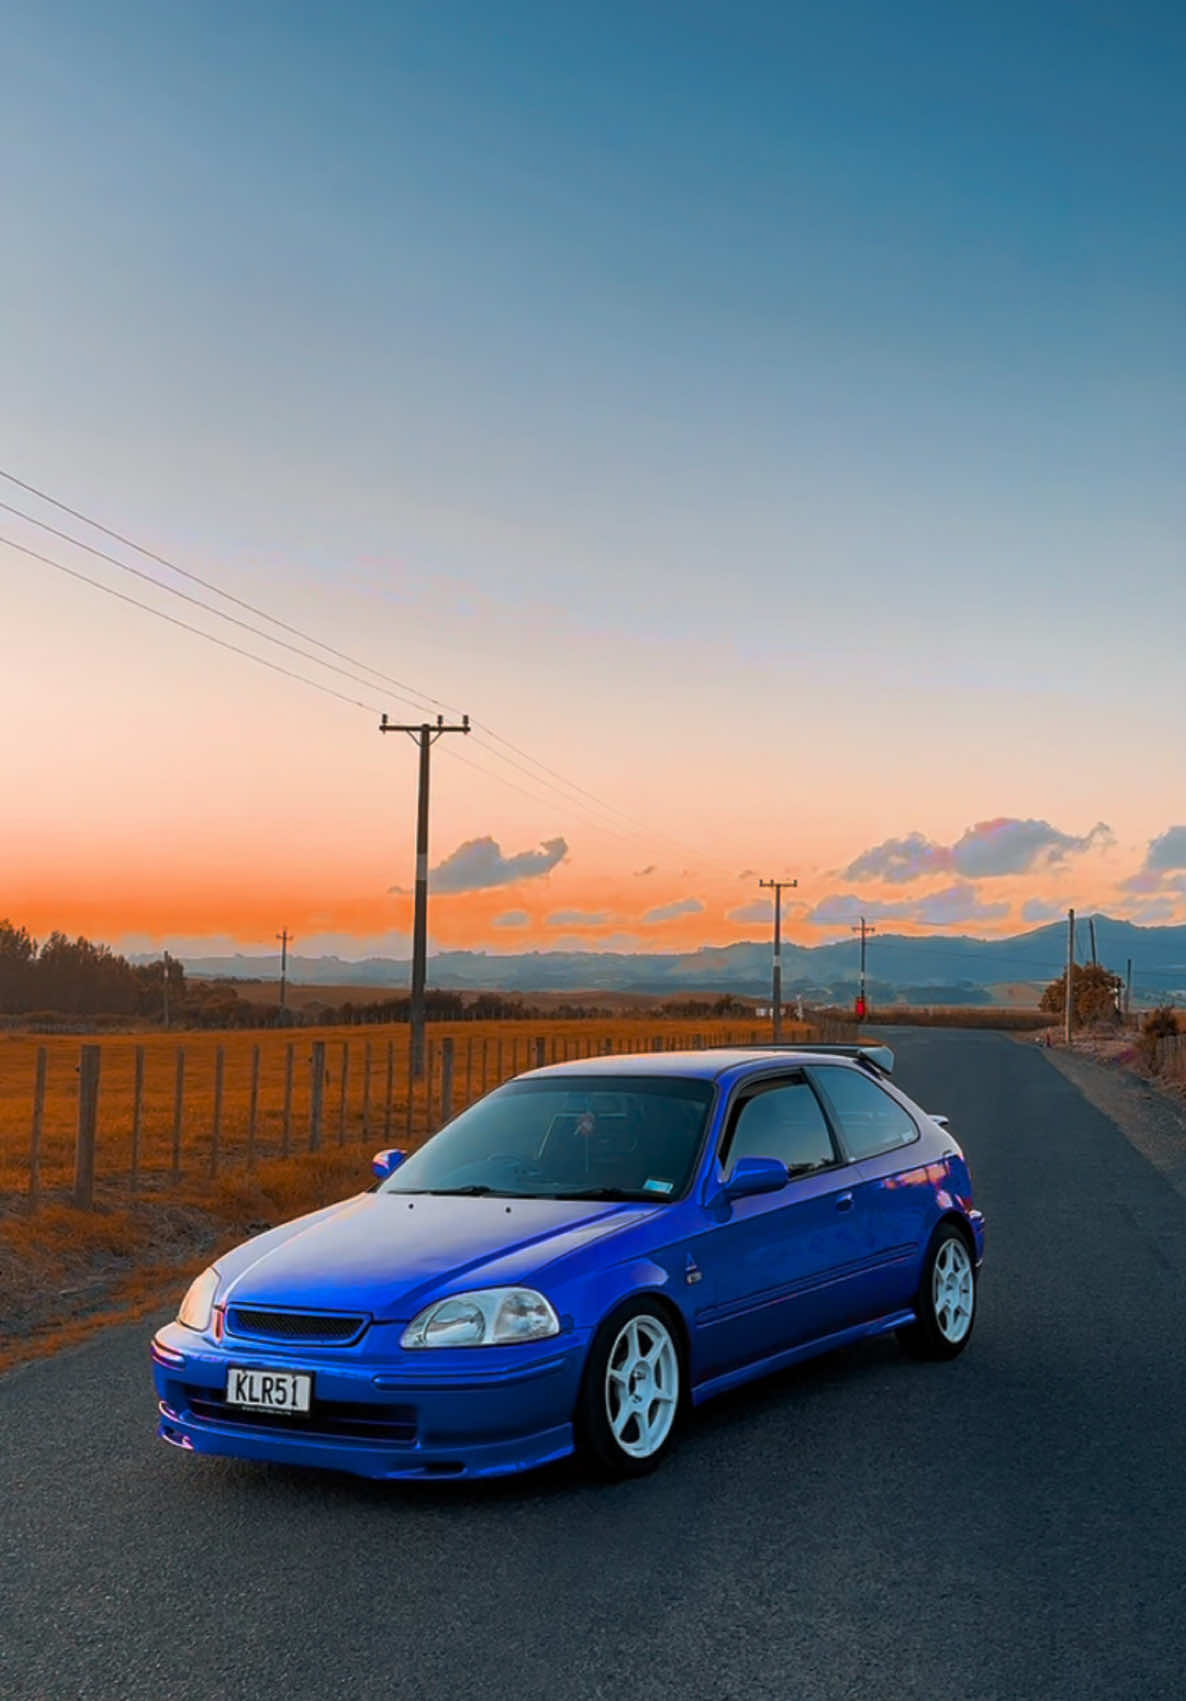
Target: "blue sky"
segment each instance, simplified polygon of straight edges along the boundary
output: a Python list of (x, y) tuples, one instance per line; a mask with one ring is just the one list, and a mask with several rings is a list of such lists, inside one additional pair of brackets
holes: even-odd
[[(1107, 819), (1131, 864), (1184, 813), (1157, 726), (1182, 724), (1186, 411), (1185, 11), (1170, 5), (464, 5), (168, 7), (114, 3), (10, 8), (0, 109), (4, 212), (2, 464), (441, 697), (465, 705), (632, 815), (642, 859), (647, 831), (704, 841), (704, 788), (714, 794), (712, 849), (722, 868), (792, 856), (817, 884), (876, 844), (917, 832), (951, 844), (977, 820), (1038, 818), (1075, 837)], [(53, 650), (12, 687), (48, 699), (23, 761), (61, 760), (61, 717), (138, 666), (150, 701), (169, 700), (197, 765), (223, 777), (201, 800), (232, 839), (252, 804), (288, 834), (308, 831), (283, 778), (297, 738), (325, 771), (325, 808), (360, 831), (381, 773), (375, 751), (344, 757), (341, 724), (250, 669), (153, 631), (0, 553), (25, 656), (52, 629)], [(614, 847), (557, 806), (533, 808), (475, 781), (440, 794), (439, 855), (492, 831), (514, 850), (564, 835), (584, 873), (548, 907), (599, 914)], [(143, 702), (117, 692), (104, 759), (123, 799), (141, 771), (110, 748), (132, 745), (167, 786), (166, 753), (145, 754)], [(112, 859), (139, 824), (94, 795), (91, 839)], [(404, 803), (382, 821), (395, 843), (408, 833)], [(29, 844), (55, 831), (53, 810), (30, 821)], [(663, 904), (690, 900), (673, 865)]]

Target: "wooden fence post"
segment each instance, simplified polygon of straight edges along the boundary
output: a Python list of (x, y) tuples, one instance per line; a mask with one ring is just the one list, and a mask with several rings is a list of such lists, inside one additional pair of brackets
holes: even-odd
[(367, 1040), (364, 1046), (362, 1114), (362, 1133), (364, 1141), (369, 1138), (371, 1129), (372, 1065), (372, 1042)]
[(318, 1040), (311, 1043), (311, 1081), (309, 1135), (309, 1151), (320, 1150), (321, 1142), (325, 1068), (326, 1041)]
[(176, 1054), (174, 1094), (174, 1106), (172, 1140), (172, 1178), (175, 1185), (180, 1181), (182, 1162), (182, 1144), (184, 1112), (185, 1068), (185, 1047), (178, 1046)]
[(503, 1070), (503, 1041), (500, 1036), (496, 1043), (496, 1085), (501, 1085), (504, 1079)]
[(386, 1146), (390, 1147), (393, 1125), (393, 1101), (395, 1077), (395, 1055), (394, 1040), (387, 1042), (385, 1111), (384, 1118), (384, 1138)]
[(427, 1043), (426, 1052), (425, 1081), (425, 1133), (429, 1136), (433, 1131), (433, 1080), (435, 1064), (436, 1042), (430, 1039)]
[(143, 1045), (137, 1045), (134, 1054), (134, 1071), (131, 1131), (130, 1191), (134, 1196), (138, 1188), (143, 1109), (143, 1098), (145, 1058)]
[(81, 1209), (92, 1209), (95, 1171), (95, 1154), (101, 1051), (98, 1045), (86, 1044), (81, 1047), (79, 1070), (78, 1124), (76, 1147), (74, 1202)]
[(35, 1072), (30, 1152), (29, 1187), (28, 1197), (31, 1212), (37, 1210), (40, 1198), (40, 1162), (47, 1074), (48, 1052), (46, 1046), (39, 1046), (37, 1054)]
[(519, 1073), (518, 1057), (519, 1041), (517, 1035), (512, 1042), (512, 1077)]
[(465, 1103), (467, 1107), (472, 1101), (473, 1044), (472, 1036), (467, 1036), (466, 1045), (465, 1090)]
[(440, 1121), (442, 1126), (451, 1120), (453, 1105), (454, 1071), (454, 1039), (447, 1036), (441, 1041), (442, 1059)]
[(341, 1047), (341, 1075), (339, 1101), (338, 1130), (338, 1145), (344, 1145), (345, 1139), (348, 1099), (349, 1062), (350, 1058), (349, 1041), (343, 1041)]
[(291, 1141), (295, 1050), (293, 1042), (286, 1044), (285, 1059), (284, 1092), (282, 1119), (282, 1142), (281, 1146), (282, 1156), (289, 1157), (291, 1150)]
[(224, 1046), (216, 1047), (215, 1058), (214, 1095), (211, 1134), (210, 1173), (211, 1177), (216, 1177), (219, 1169), (225, 1058)]
[(546, 1057), (546, 1043), (545, 1039), (541, 1037), (536, 1040), (535, 1045), (535, 1067), (540, 1068), (545, 1067)]
[(483, 1038), (481, 1045), (481, 1092), (484, 1097), (488, 1089), (488, 1056), (489, 1042), (487, 1038)]
[(259, 1091), (261, 1056), (259, 1042), (253, 1044), (250, 1088), (247, 1155), (247, 1164), (250, 1172), (256, 1168)]

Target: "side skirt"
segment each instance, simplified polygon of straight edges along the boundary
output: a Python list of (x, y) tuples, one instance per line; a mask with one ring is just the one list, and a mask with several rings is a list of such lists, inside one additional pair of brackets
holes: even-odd
[(914, 1323), (917, 1319), (914, 1310), (909, 1308), (850, 1328), (794, 1346), (781, 1352), (736, 1368), (692, 1387), (691, 1400), (693, 1405), (698, 1405), (719, 1394), (797, 1363), (869, 1338), (873, 1338)]

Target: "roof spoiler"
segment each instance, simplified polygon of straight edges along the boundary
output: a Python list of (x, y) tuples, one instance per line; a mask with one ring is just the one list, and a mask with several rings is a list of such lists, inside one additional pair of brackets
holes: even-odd
[(839, 1055), (850, 1058), (871, 1068), (876, 1072), (886, 1076), (892, 1075), (894, 1064), (894, 1052), (890, 1046), (883, 1044), (854, 1044), (822, 1043), (800, 1040), (801, 1041), (770, 1043), (742, 1049), (793, 1051), (798, 1053)]
[(894, 1064), (894, 1052), (890, 1046), (882, 1044), (837, 1044), (802, 1042), (797, 1049), (809, 1052), (842, 1055), (871, 1066), (879, 1072), (887, 1076), (892, 1075)]

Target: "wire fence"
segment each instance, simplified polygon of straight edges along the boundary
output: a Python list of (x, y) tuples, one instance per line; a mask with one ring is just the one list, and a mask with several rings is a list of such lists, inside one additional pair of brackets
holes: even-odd
[[(0, 1201), (24, 1197), (33, 1210), (49, 1197), (87, 1209), (112, 1198), (167, 1194), (188, 1180), (217, 1178), (229, 1169), (355, 1143), (412, 1148), (465, 1107), (525, 1069), (594, 1057), (766, 1042), (767, 1029), (721, 1023), (636, 1025), (634, 1029), (567, 1022), (532, 1031), (523, 1024), (460, 1025), (428, 1036), (423, 1078), (411, 1080), (409, 1029), (328, 1029), (298, 1037), (245, 1034), (123, 1037), (85, 1043), (9, 1035), (0, 1047)], [(834, 1023), (784, 1023), (785, 1039), (851, 1039), (851, 1030)]]

